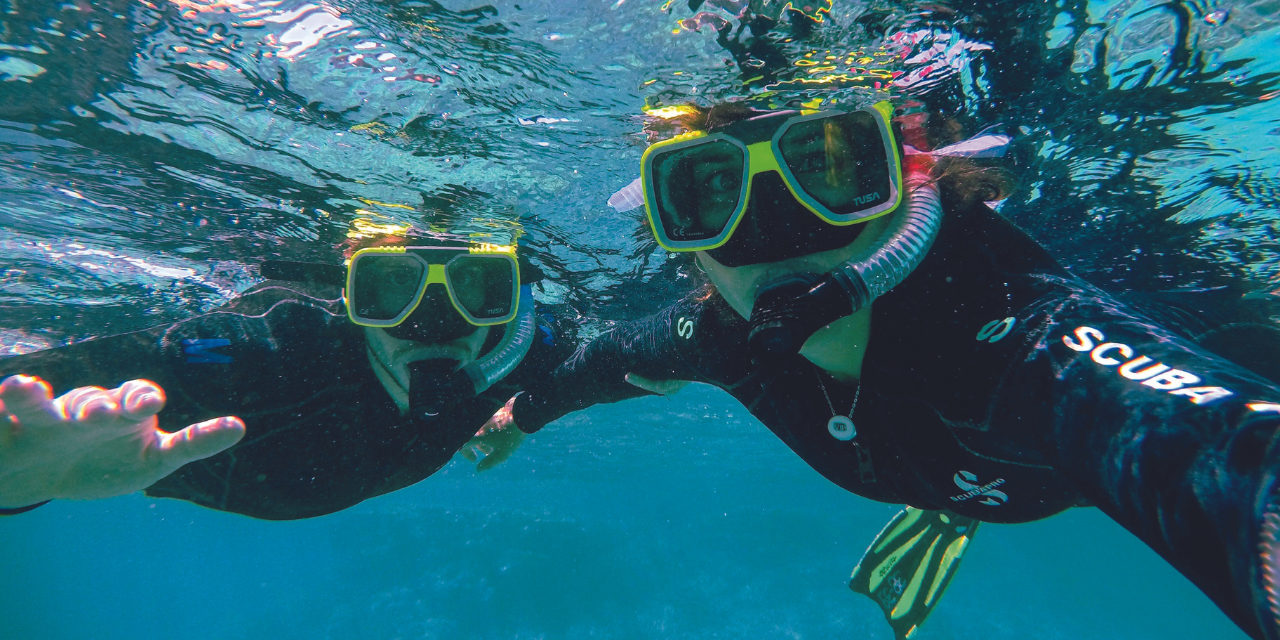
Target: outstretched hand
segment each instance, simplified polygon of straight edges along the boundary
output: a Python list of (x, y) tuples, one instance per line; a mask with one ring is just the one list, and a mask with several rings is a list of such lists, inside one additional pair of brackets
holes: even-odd
[(96, 499), (128, 494), (148, 487), (189, 462), (214, 455), (234, 445), (244, 436), (245, 426), (237, 417), (223, 417), (192, 425), (174, 434), (158, 430), (156, 415), (165, 405), (165, 394), (159, 386), (145, 380), (131, 380), (112, 390), (83, 386), (53, 400), (50, 386), (39, 378), (18, 375), (0, 381), (0, 507), (15, 508), (53, 499)]
[(470, 462), (476, 464), (476, 470), (480, 472), (490, 469), (508, 459), (524, 440), (525, 434), (517, 428), (511, 411), (516, 398), (512, 397), (508, 402), (493, 415), (461, 450), (461, 455)]
[[(484, 424), (460, 451), (463, 458), (475, 464), (478, 472), (488, 470), (510, 458), (526, 436), (516, 425), (511, 411), (516, 399), (514, 396)], [(627, 382), (652, 393), (667, 396), (673, 395), (685, 387), (690, 382), (678, 380), (652, 380), (630, 372), (625, 377)]]

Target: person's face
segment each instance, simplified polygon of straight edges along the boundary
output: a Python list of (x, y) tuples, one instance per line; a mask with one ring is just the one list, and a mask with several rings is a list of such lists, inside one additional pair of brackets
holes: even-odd
[(752, 264), (729, 268), (718, 262), (705, 251), (696, 252), (697, 260), (718, 291), (736, 312), (745, 318), (749, 318), (758, 292), (762, 286), (792, 275), (804, 273), (822, 274), (829, 272), (861, 252), (869, 245), (877, 240), (892, 218), (900, 214), (895, 213), (866, 222), (867, 227), (852, 243), (836, 249), (809, 254), (776, 262)]

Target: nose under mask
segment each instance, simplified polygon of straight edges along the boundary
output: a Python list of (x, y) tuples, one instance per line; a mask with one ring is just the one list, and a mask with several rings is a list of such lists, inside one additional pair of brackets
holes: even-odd
[(867, 225), (861, 223), (844, 226), (831, 225), (806, 208), (790, 193), (778, 172), (771, 171), (754, 176), (746, 212), (728, 242), (720, 247), (708, 251), (709, 255), (719, 263), (729, 267), (776, 262), (796, 257), (844, 247), (854, 241)]
[(467, 336), (479, 329), (465, 320), (452, 305), (444, 288), (434, 286), (429, 288), (418, 307), (400, 325), (386, 329), (387, 334), (396, 339), (432, 343), (443, 343)]

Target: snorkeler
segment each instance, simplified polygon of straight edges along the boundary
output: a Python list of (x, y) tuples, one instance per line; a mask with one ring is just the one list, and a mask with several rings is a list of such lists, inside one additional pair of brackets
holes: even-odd
[[(556, 320), (535, 313), (530, 284), (542, 277), (534, 266), (516, 259), (513, 248), (398, 236), (354, 252), (346, 266), (269, 261), (262, 265), (263, 282), (220, 309), (170, 325), (0, 360), (0, 377), (16, 374), (0, 383), (0, 410), (11, 423), (0, 435), (0, 505), (17, 514), (51, 499), (111, 497), (145, 488), (149, 496), (179, 498), (212, 508), (267, 519), (295, 519), (327, 514), (418, 482), (444, 466), (515, 393), (563, 361), (572, 348)], [(483, 470), (504, 460), (524, 436), (474, 446), (488, 455), (477, 464)], [(75, 389), (54, 400), (50, 389)], [(96, 384), (121, 384), (111, 391), (87, 386)], [(473, 462), (477, 459), (470, 447), (462, 454)]]
[(733, 103), (702, 112), (692, 131), (652, 145), (643, 156), (641, 173), (648, 224), (663, 249), (692, 253), (712, 284), (658, 314), (598, 336), (557, 369), (548, 385), (518, 395), (512, 411), (488, 426), (533, 432), (569, 411), (672, 388), (675, 380), (708, 382), (729, 392), (821, 475), (853, 493), (882, 502), (911, 505), (873, 545), (850, 586), (880, 601), (900, 638), (911, 634), (943, 589), (973, 529), (960, 521), (1022, 524), (1090, 503), (1127, 528), (1191, 580), (1252, 638), (1280, 638), (1280, 483), (1280, 387), (1226, 358), (1276, 344), (1276, 328), (1263, 323), (1215, 326), (1192, 314), (1159, 316), (1163, 325), (1066, 272), (1034, 240), (983, 204), (993, 198), (922, 153), (906, 157), (887, 102), (844, 112), (755, 111)]

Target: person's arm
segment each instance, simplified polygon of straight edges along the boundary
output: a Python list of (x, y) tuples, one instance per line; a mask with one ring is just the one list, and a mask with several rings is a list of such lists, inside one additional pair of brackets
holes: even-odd
[(1046, 398), (1049, 402), (1048, 448), (1054, 465), (1092, 503), (1144, 541), (1212, 598), (1240, 627), (1255, 638), (1280, 638), (1280, 609), (1276, 601), (1280, 564), (1280, 387), (1202, 349), (1078, 281), (1063, 280), (1059, 293), (1043, 299), (1015, 320), (1015, 330), (1000, 341), (980, 346), (996, 350), (1005, 339), (1029, 347), (1011, 370), (996, 402), (1010, 407), (1028, 404), (1018, 398)]
[(653, 393), (652, 382), (673, 380), (708, 381), (716, 379), (720, 370), (737, 364), (745, 368), (745, 348), (746, 324), (715, 296), (708, 300), (696, 295), (643, 320), (624, 324), (585, 343), (550, 375), (546, 383), (534, 387), (517, 397), (512, 408), (512, 416), (519, 430), (530, 433), (567, 414), (600, 403), (609, 403)]
[(0, 380), (0, 477), (0, 515), (14, 515), (29, 511), (54, 499), (93, 499), (111, 497), (139, 491), (189, 462), (213, 455), (235, 444), (244, 434), (244, 424), (236, 417), (217, 418), (187, 427), (174, 434), (158, 429), (156, 415), (165, 404), (164, 392), (146, 380), (133, 380), (110, 390), (94, 387), (79, 387), (55, 399), (49, 385), (39, 378), (17, 375)]
[[(190, 461), (207, 457), (234, 445), (244, 434), (244, 423), (225, 414), (233, 402), (215, 400), (216, 391), (191, 381), (210, 381), (209, 374), (234, 359), (220, 348), (230, 346), (237, 327), (225, 320), (259, 315), (282, 299), (282, 295), (260, 289), (204, 316), (172, 325), (94, 340), (0, 360), (0, 417), (5, 427), (0, 436), (0, 515), (20, 514), (51, 499), (88, 499), (120, 495), (143, 489)], [(155, 415), (167, 404), (164, 415)]]
[[(0, 359), (0, 382), (5, 382), (12, 391), (16, 380), (12, 376), (24, 375), (44, 383), (52, 389), (69, 391), (81, 388), (114, 386), (135, 378), (146, 379), (161, 378), (159, 350), (154, 346), (157, 336), (153, 330), (96, 339), (68, 346)], [(22, 514), (48, 503), (52, 498), (29, 501), (35, 504), (18, 505), (34, 492), (41, 495), (46, 489), (35, 486), (30, 473), (35, 470), (28, 461), (32, 456), (29, 450), (19, 458), (12, 437), (0, 447), (0, 458), (8, 459), (0, 473), (0, 507), (0, 516)], [(69, 431), (51, 431), (35, 436), (64, 451), (74, 450), (78, 444), (67, 442), (51, 442), (46, 439), (59, 435), (72, 435)], [(0, 405), (0, 420), (10, 423), (11, 430), (22, 426), (12, 424), (11, 414)], [(29, 431), (25, 440), (31, 443)], [(27, 471), (19, 475), (19, 468)]]

